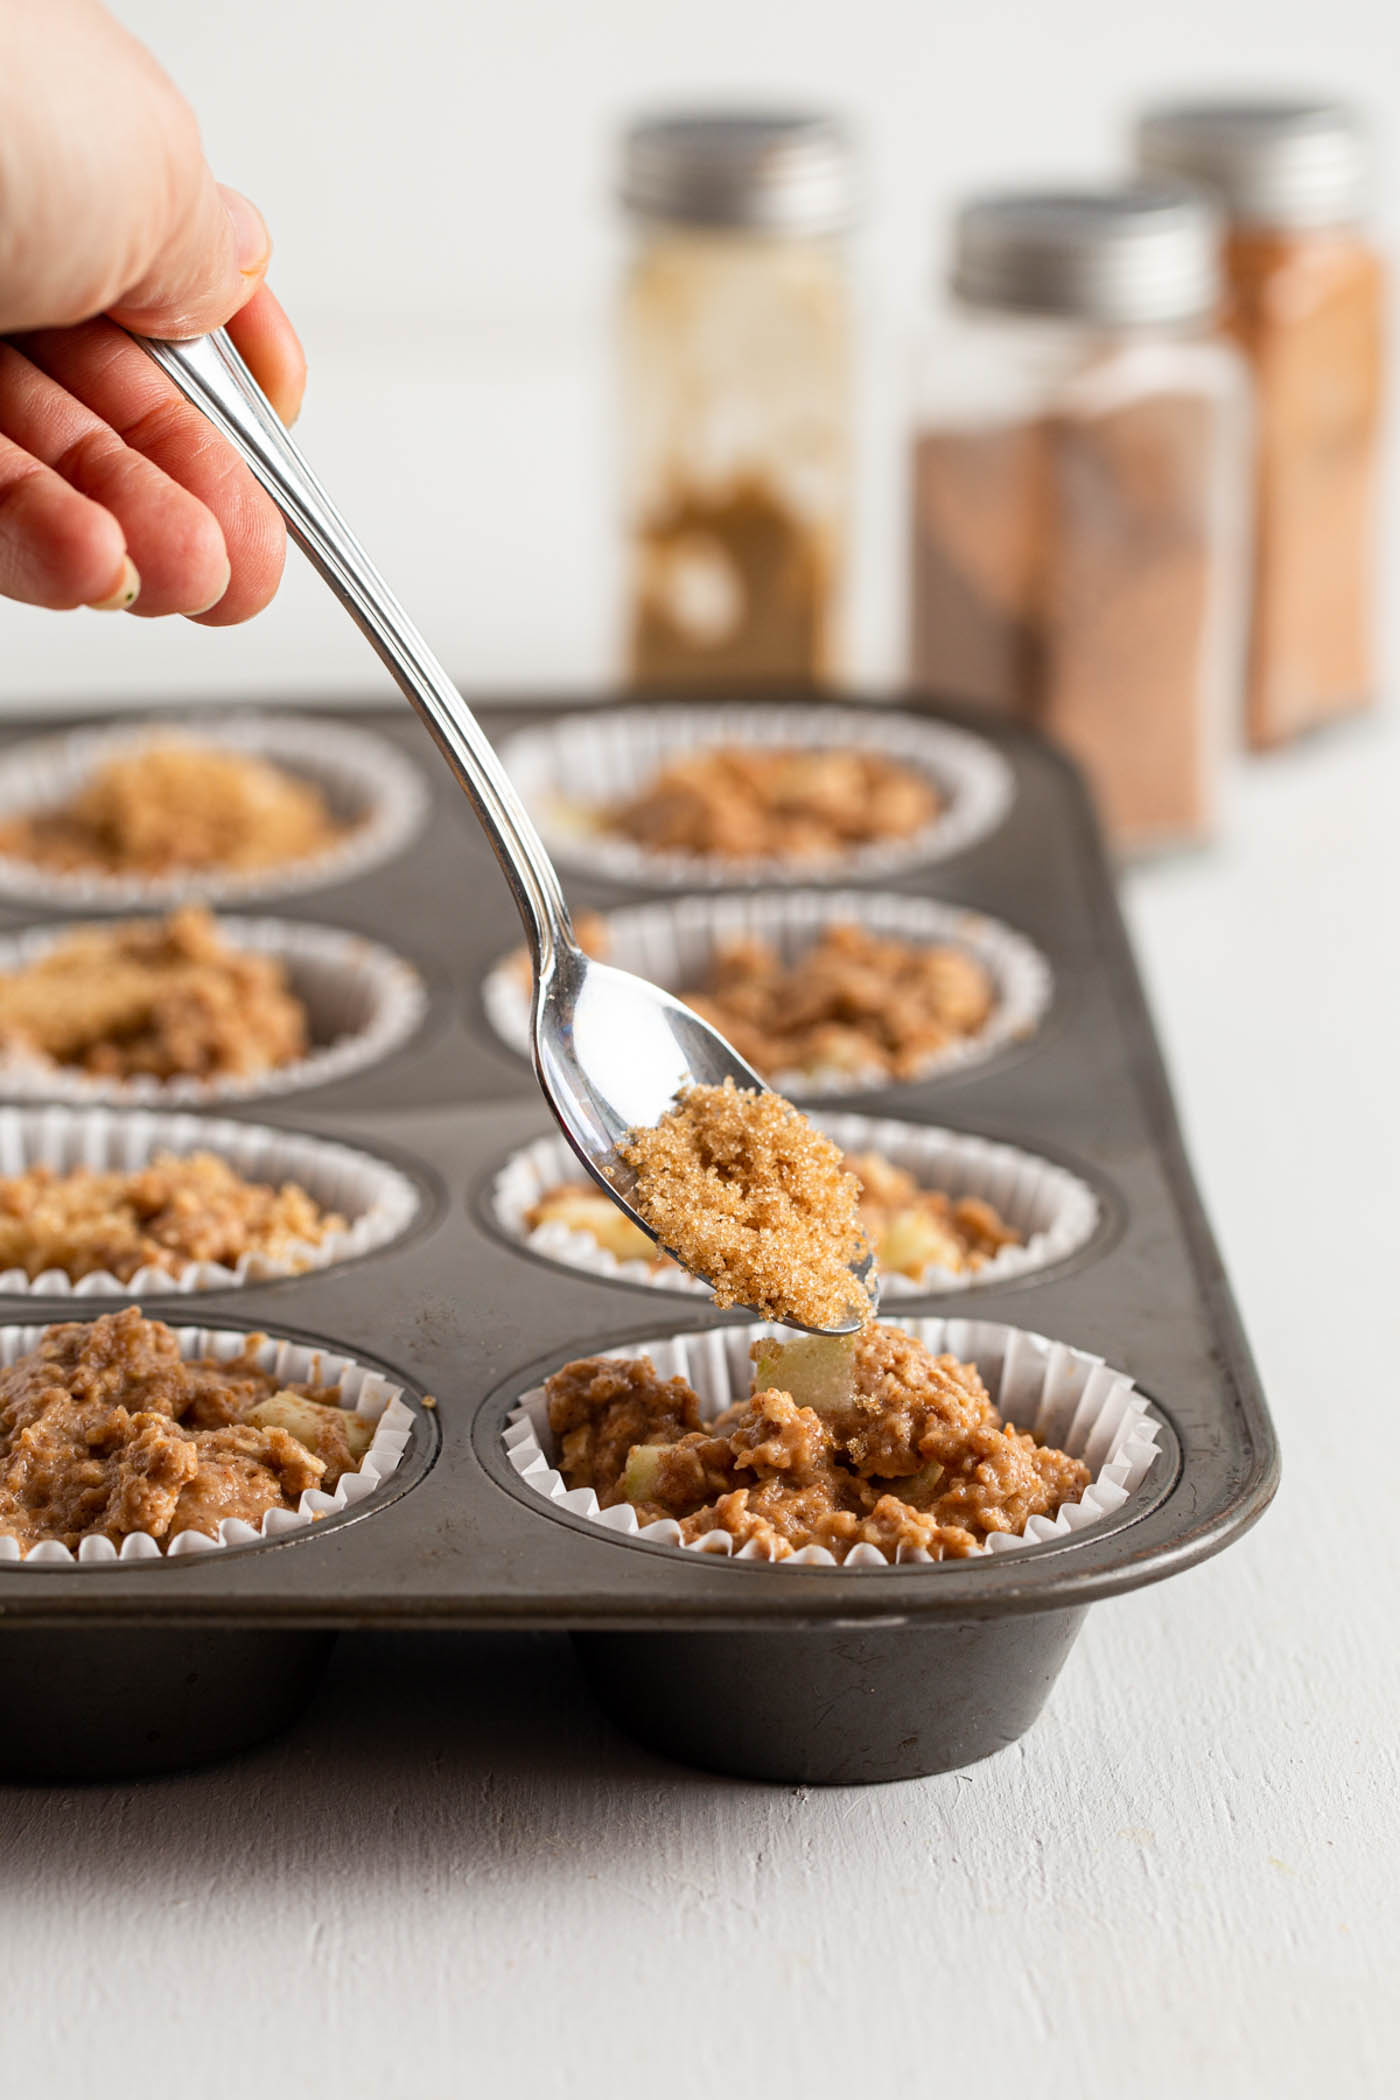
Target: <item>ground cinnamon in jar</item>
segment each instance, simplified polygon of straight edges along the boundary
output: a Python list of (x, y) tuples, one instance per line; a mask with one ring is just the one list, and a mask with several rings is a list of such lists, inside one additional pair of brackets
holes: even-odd
[(1205, 329), (1220, 280), (1210, 213), (1179, 191), (1132, 190), (1091, 196), (1000, 198), (966, 208), (959, 222), (959, 324), (931, 345), (912, 457), (912, 671), (922, 686), (1017, 713), (1053, 737), (1084, 765), (1114, 841), (1133, 848), (1201, 837), (1212, 822), (1218, 765), (1234, 694), (1243, 570), (1243, 382), (1238, 363)]
[(1375, 694), (1375, 532), (1384, 382), (1385, 268), (1359, 225), (1364, 149), (1357, 117), (1335, 104), (1272, 103), (1183, 105), (1152, 112), (1139, 125), (1139, 152), (1144, 165), (1189, 177), (1211, 189), (1228, 215), (1224, 327), (1250, 360), (1255, 390), (1255, 546), (1247, 714), (1250, 741), (1264, 747), (1369, 704)]
[(852, 145), (839, 122), (820, 112), (729, 113), (711, 111), (658, 117), (632, 125), (624, 142), (622, 196), (633, 236), (621, 312), (621, 416), (626, 543), (625, 633), (628, 674), (641, 685), (729, 688), (820, 683), (839, 672), (841, 604), (850, 480), (849, 385), (850, 302), (844, 238), (854, 205)]

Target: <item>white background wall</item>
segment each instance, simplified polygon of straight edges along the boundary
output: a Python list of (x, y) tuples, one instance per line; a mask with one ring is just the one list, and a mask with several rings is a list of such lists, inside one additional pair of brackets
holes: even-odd
[[(475, 686), (588, 685), (606, 673), (612, 650), (607, 324), (620, 246), (609, 194), (612, 140), (623, 112), (678, 96), (807, 98), (844, 107), (865, 135), (871, 203), (860, 250), (866, 329), (861, 539), (854, 639), (856, 670), (883, 679), (900, 661), (900, 344), (932, 274), (940, 212), (954, 194), (990, 180), (1101, 174), (1115, 166), (1127, 110), (1143, 96), (1196, 85), (1320, 87), (1363, 99), (1382, 137), (1400, 130), (1400, 11), (1391, 0), (1138, 0), (711, 0), (683, 6), (667, 0), (220, 0), (127, 0), (117, 11), (155, 50), (200, 111), (214, 167), (262, 203), (278, 243), (273, 282), (304, 330), (314, 373), (301, 435), (322, 472), (450, 664)], [(0, 704), (383, 687), (377, 665), (297, 560), (279, 604), (243, 632), (0, 608)], [(1394, 233), (1396, 204), (1383, 167), (1377, 217)]]

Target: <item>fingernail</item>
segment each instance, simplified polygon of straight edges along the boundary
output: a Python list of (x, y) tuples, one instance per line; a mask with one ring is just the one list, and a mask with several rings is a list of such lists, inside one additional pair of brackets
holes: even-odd
[(270, 236), (262, 216), (251, 202), (236, 190), (221, 186), (221, 193), (233, 229), (236, 258), (241, 273), (246, 276), (260, 276), (265, 269), (271, 250)]
[(205, 604), (187, 610), (186, 616), (193, 619), (211, 610), (220, 603), (227, 591), (231, 580), (231, 565), (226, 558), (223, 567), (222, 579), (218, 589)]
[(124, 560), (117, 587), (110, 593), (98, 601), (90, 601), (90, 609), (101, 611), (127, 610), (137, 599), (141, 586), (139, 573), (128, 555)]

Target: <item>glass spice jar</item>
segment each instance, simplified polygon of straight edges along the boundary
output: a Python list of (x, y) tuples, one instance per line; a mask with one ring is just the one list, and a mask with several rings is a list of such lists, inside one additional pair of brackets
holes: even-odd
[(852, 214), (852, 149), (840, 124), (822, 115), (707, 115), (667, 117), (634, 125), (625, 139), (622, 197), (635, 235), (622, 312), (624, 488), (628, 545), (627, 655), (631, 680), (642, 685), (716, 689), (828, 681), (840, 669), (840, 620), (849, 507), (849, 300), (844, 235)]
[(965, 205), (955, 223), (951, 312), (929, 334), (920, 357), (912, 464), (911, 670), (919, 686), (1008, 711), (1040, 727), (1083, 764), (1113, 842), (1129, 850), (1201, 839), (1213, 824), (1218, 774), (1238, 700), (1245, 572), (1247, 385), (1240, 359), (1212, 335), (1220, 288), (1217, 227), (1210, 209), (1181, 186), (1132, 186), (1118, 191), (992, 195)]
[(1138, 158), (1145, 169), (1192, 180), (1213, 194), (1227, 215), (1225, 327), (1250, 360), (1255, 386), (1255, 562), (1248, 678), (1248, 726), (1251, 743), (1268, 747), (1375, 698), (1375, 547), (1385, 362), (1386, 270), (1362, 224), (1366, 145), (1356, 113), (1330, 102), (1188, 103), (1149, 112), (1138, 123)]

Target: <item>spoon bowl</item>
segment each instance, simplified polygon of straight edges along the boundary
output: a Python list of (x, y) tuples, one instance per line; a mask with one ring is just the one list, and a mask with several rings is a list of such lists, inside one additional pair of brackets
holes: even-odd
[[(688, 1085), (714, 1085), (731, 1076), (739, 1087), (761, 1089), (764, 1083), (714, 1028), (668, 993), (642, 979), (591, 959), (579, 947), (557, 872), (498, 757), (464, 699), (337, 511), (223, 330), (184, 343), (134, 339), (235, 448), (282, 513), (290, 534), (355, 620), (431, 733), (486, 832), (524, 923), (533, 972), (532, 1047), (535, 1069), (548, 1104), (585, 1169), (654, 1243), (658, 1236), (631, 1203), (636, 1178), (616, 1149), (630, 1129), (654, 1126)], [(851, 1272), (873, 1312), (878, 1284), (870, 1250)], [(840, 1326), (803, 1332), (850, 1333), (862, 1323), (856, 1314)]]

